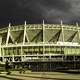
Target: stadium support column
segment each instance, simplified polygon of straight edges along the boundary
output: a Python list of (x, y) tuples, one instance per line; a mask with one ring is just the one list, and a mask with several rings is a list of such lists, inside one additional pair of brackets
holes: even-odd
[(78, 27), (79, 27), (78, 23), (76, 22), (77, 31), (78, 39), (78, 43), (80, 43), (80, 35)]
[(4, 48), (2, 48), (2, 54), (3, 52), (2, 57), (3, 55), (2, 59), (3, 63), (5, 61), (4, 58)]
[(45, 31), (44, 33), (45, 29), (44, 20), (43, 21), (43, 44), (45, 41)]
[(9, 23), (8, 31), (7, 35), (6, 46), (8, 45), (9, 38), (10, 34), (10, 30), (11, 24)]
[[(23, 46), (25, 44), (26, 34), (26, 22), (25, 20), (24, 26), (24, 30), (23, 41)], [(21, 61), (23, 61), (23, 47), (21, 45)]]
[(25, 42), (25, 41), (26, 29), (26, 22), (25, 20), (24, 31), (23, 42), (23, 46)]
[[(24, 30), (23, 41), (23, 46), (25, 44), (26, 34), (26, 22), (25, 20), (24, 26)], [(22, 62), (24, 57), (23, 54), (23, 47), (21, 45), (21, 60)]]
[(26, 32), (26, 20), (24, 26), (24, 32), (23, 41), (23, 45), (25, 44), (25, 40), (26, 38), (28, 43), (29, 41), (28, 36)]
[(23, 49), (21, 45), (21, 60), (22, 62), (24, 57), (23, 54)]
[[(63, 23), (61, 19), (61, 30), (62, 30), (62, 42), (64, 42), (64, 29), (63, 29)], [(62, 60), (63, 60), (64, 56), (62, 56)], [(63, 50), (61, 45), (61, 50)], [(62, 52), (62, 51), (61, 51)]]
[[(79, 43), (80, 45), (80, 32), (78, 23), (76, 21), (77, 33), (77, 43)], [(75, 48), (77, 48), (76, 45)], [(76, 54), (78, 53), (77, 51)]]
[(64, 34), (63, 23), (61, 19), (61, 23), (62, 35), (62, 42), (64, 42)]
[(0, 34), (0, 57), (1, 55), (1, 46), (2, 40), (2, 36)]
[(6, 45), (7, 46), (9, 42), (9, 38), (10, 38), (12, 42), (10, 42), (16, 44), (16, 43), (13, 37), (10, 32), (11, 27), (11, 23), (9, 23), (8, 31), (7, 34)]
[(45, 45), (44, 47), (45, 39), (45, 31), (44, 33), (45, 29), (44, 20), (43, 21), (43, 28), (42, 26), (43, 34), (43, 57), (44, 59), (45, 49)]

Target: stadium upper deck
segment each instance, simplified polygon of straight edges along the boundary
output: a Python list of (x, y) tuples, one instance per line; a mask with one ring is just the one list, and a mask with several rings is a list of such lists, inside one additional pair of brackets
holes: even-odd
[(7, 58), (11, 60), (12, 61), (24, 61), (28, 59), (40, 59), (44, 58), (49, 59), (54, 57), (55, 56), (70, 56), (68, 55), (75, 56), (73, 55), (78, 56), (80, 55), (80, 28), (77, 23), (75, 26), (71, 25), (66, 25), (62, 24), (62, 21), (61, 24), (44, 24), (44, 22), (43, 20), (43, 24), (26, 24), (26, 21), (24, 25), (11, 26), (10, 23), (8, 27), (0, 29), (0, 54), (2, 61), (5, 61), (5, 58)]

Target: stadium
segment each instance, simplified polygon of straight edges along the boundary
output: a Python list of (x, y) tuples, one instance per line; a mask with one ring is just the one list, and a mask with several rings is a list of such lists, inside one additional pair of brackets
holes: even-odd
[(18, 68), (22, 66), (26, 66), (28, 70), (29, 69), (33, 71), (51, 71), (59, 69), (79, 69), (80, 67), (80, 28), (77, 22), (76, 25), (67, 25), (62, 23), (62, 21), (61, 20), (61, 24), (45, 24), (43, 19), (43, 23), (41, 24), (26, 24), (26, 20), (24, 24), (25, 25), (22, 25), (12, 26), (10, 23), (8, 27), (2, 28), (0, 30), (0, 61), (5, 62), (7, 58), (8, 61), (13, 63), (14, 68)]

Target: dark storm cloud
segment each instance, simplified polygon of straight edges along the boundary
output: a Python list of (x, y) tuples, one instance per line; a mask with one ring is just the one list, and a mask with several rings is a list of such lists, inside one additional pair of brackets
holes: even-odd
[[(67, 11), (65, 12), (69, 12), (69, 11), (71, 7), (70, 3), (64, 0), (46, 0), (48, 1), (44, 0), (23, 0), (25, 1), (20, 0), (16, 2), (18, 3), (18, 9), (21, 9), (18, 11), (22, 12), (19, 14), (20, 16), (20, 14), (26, 16), (29, 22), (36, 23), (40, 22), (38, 23), (40, 23), (42, 19), (44, 19), (48, 22), (51, 22), (52, 21), (53, 23), (54, 17), (53, 20), (50, 20), (48, 13), (52, 11), (50, 10), (58, 10), (63, 12)], [(55, 13), (52, 14), (55, 15)]]
[(12, 16), (13, 12), (15, 8), (15, 4), (16, 5), (14, 1), (8, 0), (4, 1), (6, 0), (0, 0), (0, 24), (6, 24), (11, 16)]
[(63, 11), (68, 11), (71, 7), (70, 3), (65, 0), (49, 0), (45, 1), (47, 0), (41, 0), (43, 1), (43, 5), (47, 7), (48, 8), (57, 9)]
[(64, 20), (65, 23), (70, 23), (74, 22), (79, 21), (80, 7), (79, 5), (80, 1), (78, 0), (0, 0), (0, 23), (1, 25), (5, 24), (4, 25), (8, 24), (8, 22), (11, 22), (13, 24), (21, 24), (25, 21), (23, 20), (27, 20), (27, 23), (41, 23), (43, 19), (48, 23), (55, 23), (57, 22), (58, 24), (61, 19)]

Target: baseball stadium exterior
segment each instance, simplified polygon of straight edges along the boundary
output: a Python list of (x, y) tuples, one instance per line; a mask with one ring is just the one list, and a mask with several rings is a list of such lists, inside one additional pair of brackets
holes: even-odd
[(9, 24), (9, 26), (4, 28), (1, 28), (0, 31), (0, 61), (5, 62), (6, 60), (6, 59), (14, 64), (14, 67), (18, 67), (23, 65), (23, 62), (26, 67), (27, 65), (27, 68), (32, 70), (33, 71), (52, 71), (58, 69), (79, 69), (80, 67), (80, 28), (78, 24), (74, 25), (67, 25), (60, 23), (62, 24), (44, 24), (44, 20), (42, 24), (26, 24), (26, 20), (24, 25), (21, 25), (13, 26)]

